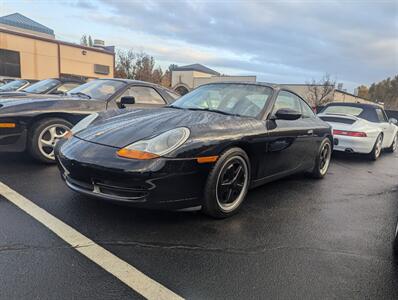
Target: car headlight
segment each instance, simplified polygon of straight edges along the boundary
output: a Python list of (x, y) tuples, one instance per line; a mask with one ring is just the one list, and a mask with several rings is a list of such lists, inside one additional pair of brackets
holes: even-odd
[(85, 129), (98, 117), (98, 113), (94, 113), (84, 118), (80, 121), (71, 129), (71, 133), (74, 134), (75, 134)]
[(142, 160), (151, 159), (166, 155), (176, 149), (184, 143), (188, 139), (190, 132), (188, 128), (184, 127), (173, 129), (165, 132), (150, 139), (142, 140), (138, 141), (123, 148), (117, 151), (118, 155), (125, 158), (140, 159)]

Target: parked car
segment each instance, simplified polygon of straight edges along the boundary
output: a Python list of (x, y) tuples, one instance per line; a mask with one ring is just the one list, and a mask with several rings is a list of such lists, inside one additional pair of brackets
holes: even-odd
[(18, 80), (13, 80), (9, 82), (4, 84), (5, 85), (0, 86), (0, 96), (1, 94), (1, 93), (6, 92), (18, 91), (23, 89), (36, 82), (38, 81), (36, 80), (32, 80), (20, 79), (16, 79)]
[(183, 96), (171, 105), (160, 109), (146, 110), (128, 110), (95, 114), (84, 119), (73, 128), (69, 139), (63, 139), (56, 147), (57, 162), (67, 186), (80, 193), (97, 197), (145, 207), (179, 209), (198, 206), (208, 215), (219, 218), (226, 217), (236, 213), (245, 197), (248, 189), (297, 172), (308, 171), (316, 178), (322, 178), (328, 170), (332, 149), (332, 134), (330, 126), (318, 118), (307, 103), (293, 92), (274, 86), (257, 83), (215, 83), (202, 86)]
[(15, 80), (16, 79), (4, 78), (2, 79), (0, 79), (0, 87), (10, 82)]
[(50, 78), (52, 79), (47, 79), (36, 82), (25, 88), (18, 91), (5, 92), (1, 92), (0, 95), (1, 98), (8, 97), (14, 97), (23, 96), (32, 97), (33, 95), (44, 94), (53, 94), (62, 95), (74, 88), (84, 83), (84, 81), (75, 79), (55, 78)]
[(361, 153), (368, 154), (371, 160), (376, 160), (384, 149), (391, 153), (397, 150), (398, 132), (397, 120), (393, 118), (388, 119), (387, 115), (382, 107), (375, 104), (349, 103), (330, 103), (324, 107), (322, 111), (318, 116), (323, 120), (329, 123), (333, 127), (334, 146), (334, 150), (339, 151), (343, 151), (351, 153)]
[(28, 150), (33, 157), (43, 162), (54, 162), (54, 154), (53, 149), (56, 142), (61, 137), (78, 122), (86, 116), (94, 112), (122, 108), (131, 106), (145, 108), (162, 106), (173, 102), (177, 96), (171, 91), (163, 87), (145, 82), (116, 79), (102, 79), (92, 81), (72, 89), (66, 96), (50, 95), (43, 95), (32, 97), (26, 97), (4, 98), (0, 99), (0, 151), (20, 151)]

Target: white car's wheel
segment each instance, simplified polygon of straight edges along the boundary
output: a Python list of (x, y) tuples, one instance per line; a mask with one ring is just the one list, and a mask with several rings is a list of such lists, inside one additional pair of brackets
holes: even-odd
[(373, 148), (369, 155), (369, 158), (374, 161), (377, 160), (380, 155), (382, 150), (383, 136), (384, 135), (380, 134), (379, 135), (376, 140)]
[(389, 152), (395, 152), (397, 150), (398, 138), (398, 134), (396, 134), (390, 147), (386, 149)]

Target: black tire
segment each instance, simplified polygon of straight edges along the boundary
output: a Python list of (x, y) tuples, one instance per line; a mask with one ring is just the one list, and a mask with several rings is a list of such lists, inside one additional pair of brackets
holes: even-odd
[(56, 142), (55, 138), (53, 144), (48, 146), (43, 151), (43, 147), (40, 147), (39, 140), (42, 134), (51, 127), (55, 127), (57, 130), (57, 126), (66, 130), (70, 129), (74, 126), (69, 122), (60, 118), (45, 118), (47, 119), (42, 119), (35, 123), (32, 127), (29, 134), (28, 139), (28, 151), (32, 157), (40, 162), (45, 163), (55, 163), (55, 158), (50, 159), (50, 154), (47, 156), (44, 154), (46, 149), (50, 152), (51, 147), (54, 148)]
[[(372, 150), (369, 154), (369, 159), (373, 161), (376, 161), (380, 155), (382, 150), (381, 146), (382, 144), (383, 139), (383, 135), (381, 134), (379, 134), (376, 140)], [(378, 143), (380, 143), (380, 147), (379, 149)]]
[[(205, 214), (215, 218), (226, 218), (236, 213), (240, 209), (241, 205), (245, 198), (250, 184), (250, 161), (245, 151), (238, 147), (229, 149), (222, 153), (213, 168), (208, 177), (205, 188), (202, 210)], [(222, 183), (222, 181), (231, 178), (225, 178), (233, 174), (233, 176), (229, 183)], [(224, 195), (224, 192), (228, 193), (226, 199), (221, 199)], [(237, 197), (233, 196), (238, 192)], [(242, 171), (238, 171), (240, 167)], [(231, 203), (228, 202), (231, 198)]]
[(398, 146), (398, 133), (394, 138), (392, 143), (390, 147), (386, 149), (386, 151), (391, 153), (395, 152)]
[[(310, 173), (311, 177), (318, 179), (322, 179), (326, 174), (328, 170), (330, 163), (332, 151), (332, 144), (329, 138), (325, 138), (321, 143), (316, 156), (315, 158), (315, 162), (314, 167)], [(327, 153), (323, 152), (327, 150)]]

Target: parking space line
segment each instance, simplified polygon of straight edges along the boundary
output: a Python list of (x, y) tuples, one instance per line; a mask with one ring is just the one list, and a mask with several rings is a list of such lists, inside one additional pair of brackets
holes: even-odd
[(138, 293), (148, 299), (184, 299), (173, 292), (116, 256), (107, 250), (97, 244), (70, 226), (55, 217), (6, 185), (0, 182), (0, 194), (12, 203), (41, 223), (67, 243), (79, 252), (111, 274)]

